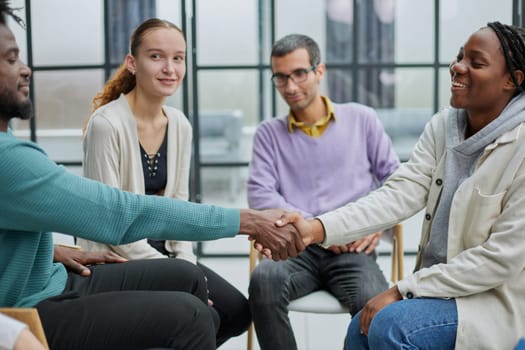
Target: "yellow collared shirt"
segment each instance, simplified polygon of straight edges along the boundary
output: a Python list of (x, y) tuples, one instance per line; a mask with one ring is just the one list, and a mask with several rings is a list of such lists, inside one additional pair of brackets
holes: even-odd
[(335, 121), (335, 115), (333, 106), (329, 98), (325, 96), (321, 96), (321, 97), (327, 108), (327, 115), (323, 118), (313, 124), (306, 123), (297, 121), (291, 110), (288, 117), (288, 128), (290, 133), (293, 133), (296, 128), (300, 130), (310, 137), (320, 137), (326, 129), (332, 119)]

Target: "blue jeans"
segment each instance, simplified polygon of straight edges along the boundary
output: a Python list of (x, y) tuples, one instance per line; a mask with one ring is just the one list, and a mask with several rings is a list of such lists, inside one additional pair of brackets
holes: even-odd
[(360, 333), (359, 321), (360, 313), (353, 318), (349, 326), (346, 339), (346, 350), (370, 349), (454, 349), (457, 329), (458, 319), (455, 299), (418, 298), (402, 300), (389, 305), (376, 314), (370, 325), (368, 337)]
[(258, 341), (262, 350), (295, 350), (297, 346), (288, 315), (287, 307), (290, 301), (298, 298), (320, 289), (325, 289), (331, 292), (338, 300), (349, 308), (351, 314), (356, 314), (371, 297), (385, 290), (388, 286), (384, 276), (377, 263), (375, 253), (370, 255), (350, 253), (337, 255), (318, 246), (314, 245), (309, 247), (297, 257), (278, 262), (264, 260), (257, 266), (252, 275), (249, 290), (249, 300)]
[(514, 349), (515, 350), (525, 350), (525, 338), (521, 338), (523, 339), (520, 339), (518, 343)]

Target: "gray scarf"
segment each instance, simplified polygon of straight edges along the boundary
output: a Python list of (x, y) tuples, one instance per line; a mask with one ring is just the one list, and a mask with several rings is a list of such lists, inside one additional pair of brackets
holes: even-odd
[(451, 108), (447, 118), (445, 136), (446, 148), (445, 171), (442, 191), (431, 228), (430, 239), (424, 251), (422, 258), (422, 263), (425, 268), (434, 264), (446, 262), (449, 218), (451, 203), (457, 189), (465, 179), (471, 176), (477, 161), (486, 146), (494, 142), (499, 136), (513, 129), (525, 120), (525, 93), (521, 93), (510, 101), (500, 115), (478, 132), (465, 140), (465, 133), (467, 125), (467, 115), (465, 110)]

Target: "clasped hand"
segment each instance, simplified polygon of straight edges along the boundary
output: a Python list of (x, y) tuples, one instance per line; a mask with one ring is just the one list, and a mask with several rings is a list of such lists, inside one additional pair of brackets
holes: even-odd
[[(296, 256), (310, 244), (323, 242), (325, 238), (325, 232), (322, 223), (317, 219), (305, 219), (300, 213), (294, 212), (287, 212), (283, 210), (267, 210), (263, 211), (254, 211), (256, 217), (259, 216), (259, 219), (254, 221), (256, 227), (255, 231), (248, 232), (251, 240), (255, 241), (255, 248), (267, 257), (277, 261)], [(343, 246), (331, 246), (327, 248), (335, 254), (352, 253), (358, 253), (362, 252), (369, 254), (374, 251), (381, 237), (381, 232), (378, 232)]]
[[(241, 211), (241, 233), (245, 233), (249, 235), (249, 239), (254, 241), (255, 248), (266, 256), (276, 261), (286, 259), (289, 257), (295, 257), (306, 248), (309, 244), (321, 242), (324, 238), (324, 230), (322, 240), (315, 236), (316, 220), (306, 220), (298, 213), (293, 213), (287, 212), (281, 209), (273, 209), (260, 211), (250, 210), (244, 211), (245, 215), (243, 218), (243, 211)], [(244, 220), (250, 220), (252, 225), (243, 225)]]

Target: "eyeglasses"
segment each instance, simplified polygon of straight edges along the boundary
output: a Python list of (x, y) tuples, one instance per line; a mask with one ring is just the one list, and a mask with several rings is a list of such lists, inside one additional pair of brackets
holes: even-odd
[(294, 70), (291, 74), (275, 73), (272, 75), (271, 79), (273, 83), (276, 87), (282, 87), (287, 85), (289, 78), (295, 83), (300, 83), (305, 81), (308, 77), (308, 73), (315, 70), (317, 66), (313, 66), (309, 68), (302, 68)]

